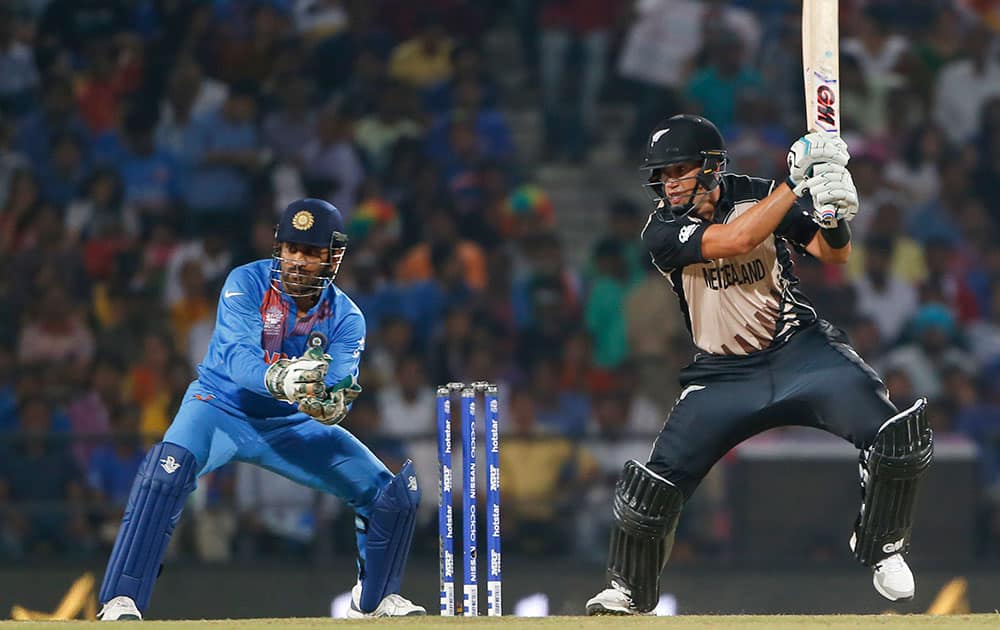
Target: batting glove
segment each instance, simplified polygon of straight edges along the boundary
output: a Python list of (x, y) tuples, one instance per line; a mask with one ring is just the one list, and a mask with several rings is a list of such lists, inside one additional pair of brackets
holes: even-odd
[(813, 220), (824, 227), (832, 227), (839, 221), (851, 221), (857, 214), (859, 207), (859, 201), (856, 188), (850, 173), (844, 166), (836, 164), (816, 164), (813, 170), (813, 175), (804, 184), (812, 196), (814, 209)]
[(822, 133), (814, 132), (807, 134), (796, 141), (791, 147), (787, 157), (789, 172), (788, 183), (797, 196), (801, 196), (806, 189), (805, 182), (813, 173), (813, 167), (818, 164), (825, 163), (831, 163), (846, 167), (850, 157), (847, 145), (840, 137)]

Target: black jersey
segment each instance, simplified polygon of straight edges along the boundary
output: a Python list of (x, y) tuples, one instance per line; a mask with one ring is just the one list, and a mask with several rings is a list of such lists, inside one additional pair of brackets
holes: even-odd
[[(793, 272), (789, 244), (804, 248), (810, 242), (818, 229), (809, 212), (795, 204), (773, 233), (747, 254), (723, 259), (706, 260), (702, 256), (701, 243), (704, 232), (711, 223), (692, 215), (675, 216), (662, 209), (652, 212), (642, 232), (642, 240), (651, 254), (653, 263), (668, 280), (677, 296), (694, 344), (704, 352), (722, 355), (745, 355), (771, 347), (786, 340), (799, 328), (818, 319), (815, 310), (798, 288), (798, 280)], [(712, 221), (728, 224), (769, 194), (775, 186), (775, 181), (734, 174), (723, 174), (720, 186), (721, 195)]]

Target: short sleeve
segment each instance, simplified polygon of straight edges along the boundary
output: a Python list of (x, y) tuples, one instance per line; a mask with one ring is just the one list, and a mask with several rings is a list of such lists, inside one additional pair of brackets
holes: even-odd
[(642, 240), (650, 254), (655, 265), (662, 271), (691, 264), (707, 262), (702, 255), (701, 243), (705, 231), (709, 224), (687, 217), (664, 218), (661, 213), (652, 213), (642, 233)]
[(780, 237), (802, 248), (807, 247), (820, 227), (813, 221), (811, 211), (804, 207), (797, 201), (786, 214), (775, 231), (775, 235)]

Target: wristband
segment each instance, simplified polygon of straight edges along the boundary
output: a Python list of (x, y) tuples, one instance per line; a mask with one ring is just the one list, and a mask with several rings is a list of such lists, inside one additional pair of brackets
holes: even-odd
[(840, 249), (846, 246), (851, 241), (851, 233), (848, 221), (838, 221), (837, 226), (833, 228), (821, 228), (820, 231), (825, 241), (834, 249)]

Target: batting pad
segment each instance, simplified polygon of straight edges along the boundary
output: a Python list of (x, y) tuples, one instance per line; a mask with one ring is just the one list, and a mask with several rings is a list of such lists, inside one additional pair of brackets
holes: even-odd
[(407, 460), (396, 475), (376, 498), (367, 522), (367, 534), (364, 564), (361, 577), (362, 593), (358, 606), (364, 612), (370, 612), (376, 609), (384, 597), (389, 594), (398, 593), (415, 529), (415, 514), (421, 498), (421, 494), (411, 460)]
[(933, 459), (933, 434), (925, 415), (926, 399), (920, 399), (909, 409), (888, 420), (880, 429), (872, 446), (861, 454), (861, 466), (863, 501), (855, 530), (853, 549), (858, 560), (866, 566), (871, 566), (896, 553), (904, 554), (908, 552), (918, 483)]
[(170, 537), (180, 517), (186, 498), (195, 488), (197, 465), (195, 458), (188, 450), (176, 444), (161, 442), (151, 448), (137, 473), (100, 590), (99, 600), (102, 605), (116, 596), (127, 596), (133, 599), (140, 611), (145, 611)]

